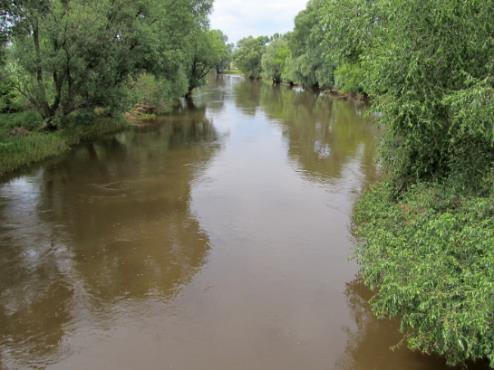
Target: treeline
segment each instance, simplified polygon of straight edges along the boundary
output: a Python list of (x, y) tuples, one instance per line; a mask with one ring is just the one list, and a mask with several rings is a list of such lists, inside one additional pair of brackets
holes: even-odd
[(471, 360), (488, 360), (494, 368), (494, 21), (494, 0), (311, 0), (306, 9), (296, 17), (294, 32), (272, 38), (247, 38), (240, 42), (234, 57), (235, 65), (251, 78), (261, 77), (277, 82), (294, 83), (313, 88), (337, 89), (346, 92), (364, 92), (370, 96), (373, 109), (386, 130), (381, 159), (386, 174), (384, 180), (366, 193), (358, 204), (355, 212), (356, 232), (360, 242), (357, 252), (362, 278), (376, 293), (371, 303), (374, 311), (379, 317), (400, 317), (402, 330), (410, 348), (430, 354), (443, 355), (451, 365)]
[(282, 83), (302, 86), (313, 89), (334, 89), (346, 93), (364, 92), (363, 70), (361, 63), (365, 53), (369, 51), (373, 30), (379, 20), (375, 14), (374, 1), (344, 1), (310, 0), (306, 9), (299, 13), (295, 20), (295, 27), (293, 31), (283, 35), (277, 34), (271, 37), (248, 37), (239, 41), (234, 56), (234, 63), (246, 76), (253, 79), (262, 78), (277, 84)]
[(160, 111), (171, 109), (179, 97), (183, 97), (202, 84), (207, 74), (213, 69), (220, 72), (229, 66), (232, 46), (228, 45), (226, 36), (220, 31), (209, 30), (208, 19), (213, 0), (0, 0), (0, 111), (6, 113), (33, 109), (41, 115), (46, 127), (56, 129), (70, 116), (76, 114), (98, 114), (110, 115), (128, 110), (135, 103), (146, 102)]

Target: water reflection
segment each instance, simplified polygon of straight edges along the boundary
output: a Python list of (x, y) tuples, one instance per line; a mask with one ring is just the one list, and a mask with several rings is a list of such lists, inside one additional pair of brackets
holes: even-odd
[(260, 100), (261, 96), (260, 93), (262, 86), (262, 82), (248, 81), (242, 80), (234, 85), (234, 94), (236, 106), (244, 113), (251, 116), (255, 115), (260, 105)]
[(342, 172), (348, 165), (350, 161), (358, 157), (365, 175), (367, 183), (374, 181), (377, 175), (375, 160), (376, 141), (378, 136), (376, 126), (372, 124), (356, 106), (307, 91), (295, 92), (287, 89), (264, 86), (261, 90), (261, 105), (270, 118), (278, 121), (283, 126), (283, 131), (289, 142), (289, 155), (305, 170), (307, 175), (319, 181), (342, 178)]
[(169, 123), (153, 128), (126, 132), (99, 142), (81, 145), (64, 160), (37, 171), (32, 175), (8, 182), (0, 187), (0, 219), (9, 221), (1, 223), (0, 235), (0, 357), (7, 366), (15, 364), (17, 359), (32, 361), (23, 365), (41, 366), (60, 350), (66, 330), (76, 330), (79, 323), (93, 316), (105, 319), (104, 313), (112, 311), (119, 301), (148, 298), (154, 296), (162, 300), (175, 294), (180, 286), (186, 283), (204, 262), (209, 248), (208, 238), (189, 211), (191, 185), (218, 148), (216, 130), (206, 118), (204, 109), (196, 109), (186, 115), (168, 119)]
[(400, 339), (395, 323), (374, 320), (367, 305), (368, 292), (355, 280), (356, 267), (349, 259), (354, 244), (350, 234), (351, 214), (357, 192), (378, 177), (375, 156), (378, 133), (359, 107), (314, 94), (243, 81), (236, 77), (224, 77), (197, 92), (194, 106), (184, 104), (182, 114), (161, 118), (162, 123), (82, 145), (67, 156), (0, 185), (0, 368), (96, 369), (176, 369), (365, 370), (421, 370), (444, 369), (444, 363), (405, 351), (388, 351)]
[(247, 114), (254, 115), (260, 106), (269, 119), (280, 124), (289, 146), (288, 150), (290, 156), (297, 166), (303, 169), (306, 175), (317, 181), (324, 182), (342, 177), (342, 171), (347, 167), (349, 162), (359, 157), (360, 169), (365, 176), (365, 183), (372, 183), (378, 178), (378, 170), (375, 162), (377, 142), (379, 131), (376, 125), (372, 124), (366, 116), (365, 111), (362, 107), (321, 95), (317, 95), (309, 91), (296, 91), (281, 87), (275, 87), (260, 83), (244, 82), (235, 87), (236, 104)]

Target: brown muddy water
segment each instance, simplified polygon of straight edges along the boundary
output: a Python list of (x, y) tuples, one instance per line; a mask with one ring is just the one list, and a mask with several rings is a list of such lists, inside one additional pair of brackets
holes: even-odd
[(362, 189), (378, 177), (375, 162), (378, 129), (367, 119), (362, 108), (314, 94), (256, 84), (227, 75), (197, 92), (194, 106), (150, 128), (127, 131), (93, 143), (81, 145), (64, 158), (54, 160), (2, 181), (0, 190), (0, 369), (82, 369), (272, 370), (445, 370), (444, 362), (404, 350), (389, 351), (400, 339), (396, 323), (374, 320), (366, 303), (370, 295), (358, 282), (352, 256), (351, 210)]

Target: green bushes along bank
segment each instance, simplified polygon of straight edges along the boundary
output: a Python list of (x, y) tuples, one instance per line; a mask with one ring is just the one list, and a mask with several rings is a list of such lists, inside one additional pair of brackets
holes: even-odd
[(426, 183), (415, 185), (399, 200), (394, 199), (392, 186), (388, 183), (382, 183), (369, 190), (359, 202), (355, 211), (356, 235), (363, 241), (359, 245), (357, 253), (363, 279), (367, 285), (376, 290), (376, 295), (371, 301), (374, 312), (381, 318), (401, 317), (401, 329), (410, 348), (430, 354), (442, 355), (452, 364), (473, 360), (488, 358), (492, 364), (494, 357), (494, 298), (494, 192), (489, 196), (461, 196), (447, 185)]
[(84, 140), (92, 140), (107, 134), (113, 133), (128, 127), (128, 123), (122, 118), (97, 117), (87, 123), (80, 123), (72, 122), (66, 125), (61, 129), (54, 132), (40, 130), (41, 118), (36, 112), (29, 111), (25, 112), (6, 114), (0, 114), (0, 175), (14, 171), (20, 168), (43, 160), (51, 157), (63, 154), (72, 146)]

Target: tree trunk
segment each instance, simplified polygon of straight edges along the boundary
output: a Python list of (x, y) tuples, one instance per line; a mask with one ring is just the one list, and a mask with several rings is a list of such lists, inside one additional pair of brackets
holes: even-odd
[(189, 86), (188, 91), (185, 96), (185, 99), (188, 100), (192, 100), (192, 95), (194, 88), (193, 86)]
[(46, 96), (46, 92), (44, 84), (41, 53), (40, 41), (39, 28), (39, 20), (35, 15), (31, 20), (31, 24), (33, 33), (32, 34), (35, 51), (35, 64), (37, 87), (37, 91), (35, 100), (40, 111), (44, 118), (47, 118), (51, 116), (50, 108)]

